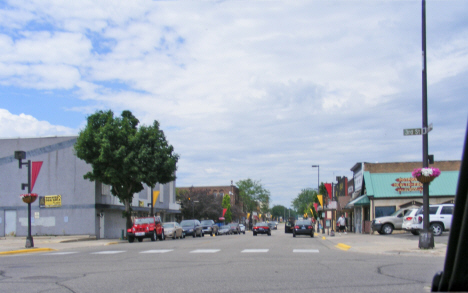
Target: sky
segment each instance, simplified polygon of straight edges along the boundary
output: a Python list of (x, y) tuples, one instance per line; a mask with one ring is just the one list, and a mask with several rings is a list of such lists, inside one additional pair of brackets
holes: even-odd
[[(336, 176), (353, 177), (350, 169), (357, 163), (422, 161), (422, 136), (403, 136), (403, 129), (422, 127), (422, 1), (331, 0), (327, 1), (152, 1), (146, 0), (124, 1), (93, 0), (89, 1), (16, 0), (0, 2), (0, 138), (59, 136), (77, 135), (86, 124), (86, 118), (97, 111), (111, 109), (118, 117), (123, 110), (129, 110), (146, 126), (158, 121), (168, 141), (179, 155), (176, 185), (180, 187), (229, 185), (249, 178), (260, 182), (271, 193), (270, 205), (291, 206), (291, 201), (305, 188), (317, 188), (317, 182), (336, 182)], [(467, 126), (468, 106), (468, 0), (427, 0), (426, 5), (428, 122), (434, 124), (429, 136), (429, 152), (437, 160), (460, 160)]]

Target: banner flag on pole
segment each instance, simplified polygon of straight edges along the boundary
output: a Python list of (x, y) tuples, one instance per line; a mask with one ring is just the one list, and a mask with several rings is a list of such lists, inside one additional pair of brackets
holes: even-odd
[(321, 206), (323, 207), (323, 195), (317, 195), (317, 197)]
[(37, 178), (39, 174), (41, 167), (43, 163), (42, 161), (35, 161), (37, 162), (32, 162), (31, 171), (31, 193), (32, 191), (34, 186)]
[(157, 200), (159, 196), (160, 192), (161, 191), (153, 191), (153, 207), (154, 207)]

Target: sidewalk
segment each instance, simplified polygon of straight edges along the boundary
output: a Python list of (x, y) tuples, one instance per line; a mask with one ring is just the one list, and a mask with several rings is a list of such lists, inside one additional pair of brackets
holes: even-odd
[(419, 237), (413, 237), (410, 239), (402, 238), (397, 235), (380, 235), (360, 234), (350, 233), (332, 236), (317, 233), (315, 237), (327, 242), (336, 248), (347, 251), (376, 254), (393, 254), (422, 256), (445, 257), (446, 253), (447, 245), (443, 243), (435, 243), (434, 249), (418, 249)]
[(123, 240), (115, 239), (102, 239), (98, 240), (94, 237), (90, 237), (89, 235), (74, 235), (72, 236), (33, 236), (34, 248), (25, 248), (26, 241), (26, 237), (0, 237), (0, 256), (9, 254), (28, 253), (51, 251), (57, 251), (63, 249), (71, 249), (79, 247), (101, 246), (121, 243)]

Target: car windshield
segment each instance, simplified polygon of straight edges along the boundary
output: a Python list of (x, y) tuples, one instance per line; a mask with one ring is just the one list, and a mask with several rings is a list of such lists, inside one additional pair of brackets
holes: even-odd
[(154, 221), (153, 218), (136, 218), (134, 223), (137, 224), (148, 224), (153, 222)]
[(164, 223), (163, 226), (165, 228), (174, 228), (175, 224), (173, 223)]
[(183, 221), (179, 224), (183, 227), (190, 227), (194, 226), (194, 222), (192, 221)]
[(221, 229), (230, 229), (230, 226), (224, 225), (225, 226), (221, 226)]
[(211, 220), (205, 220), (200, 222), (202, 223), (200, 224), (205, 225), (212, 225), (212, 224)]
[(267, 226), (269, 225), (265, 222), (259, 222), (261, 223), (257, 223), (256, 226)]

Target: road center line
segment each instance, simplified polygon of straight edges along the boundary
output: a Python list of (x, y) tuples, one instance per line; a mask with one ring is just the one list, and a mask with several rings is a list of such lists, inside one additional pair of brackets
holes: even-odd
[(95, 252), (90, 254), (116, 254), (126, 252), (124, 251), (102, 251), (100, 252)]

